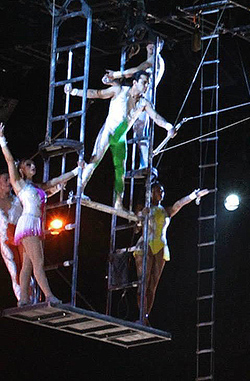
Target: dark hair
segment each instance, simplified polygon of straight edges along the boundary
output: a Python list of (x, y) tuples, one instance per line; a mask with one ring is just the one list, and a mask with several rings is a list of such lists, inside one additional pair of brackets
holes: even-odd
[(4, 174), (9, 174), (8, 171), (7, 167), (1, 167), (0, 170), (0, 176)]
[(163, 187), (164, 188), (162, 184), (158, 181), (154, 181), (156, 182), (152, 183), (151, 187), (151, 191), (156, 187)]
[(132, 76), (132, 80), (136, 80), (138, 83), (139, 78), (140, 80), (141, 75), (145, 75), (149, 80), (150, 75), (149, 73), (143, 70), (141, 70), (139, 71), (133, 74), (135, 75)]

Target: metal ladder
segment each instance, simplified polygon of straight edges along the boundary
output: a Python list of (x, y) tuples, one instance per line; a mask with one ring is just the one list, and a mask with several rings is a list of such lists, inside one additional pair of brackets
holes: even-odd
[[(212, 113), (209, 117), (201, 117), (200, 122), (200, 136), (212, 131), (215, 132), (208, 137), (200, 139), (199, 189), (207, 188), (211, 191), (202, 201), (199, 206), (198, 229), (198, 252), (197, 279), (198, 283), (197, 290), (197, 321), (196, 374), (196, 380), (214, 380), (214, 351), (215, 294), (216, 222), (217, 218), (216, 209), (217, 196), (218, 140), (217, 132), (218, 128), (219, 88), (219, 30), (220, 18), (223, 10), (217, 8), (200, 11), (201, 33), (201, 46), (203, 61), (201, 66), (200, 107), (200, 115)], [(207, 35), (205, 31), (204, 24), (211, 22), (215, 25), (214, 33)]]
[[(137, 287), (141, 287), (141, 292), (139, 312), (139, 319), (141, 324), (144, 324), (145, 310), (146, 273), (148, 246), (148, 231), (149, 219), (148, 215), (144, 217), (143, 228), (144, 244), (143, 249), (144, 254), (143, 259), (143, 263), (142, 280), (132, 281), (126, 279), (118, 283), (113, 278), (117, 278), (117, 269), (114, 265), (115, 259), (120, 254), (131, 255), (135, 248), (134, 246), (130, 247), (128, 246), (121, 249), (117, 248), (119, 245), (119, 232), (129, 229), (134, 229), (136, 224), (119, 224), (119, 222), (116, 215), (112, 215), (111, 227), (110, 250), (108, 264), (108, 291), (106, 309), (107, 316), (112, 313), (112, 299), (114, 291), (123, 290), (123, 293), (127, 288)], [(128, 208), (131, 213), (136, 205), (135, 204), (135, 195), (136, 179), (138, 175), (144, 179), (145, 197), (145, 207), (150, 207), (151, 199), (151, 180), (153, 176), (152, 168), (153, 158), (154, 123), (150, 119), (149, 135), (139, 139), (134, 137), (127, 142), (131, 145), (131, 169), (127, 171), (125, 176), (129, 184)], [(143, 173), (139, 170), (135, 169), (136, 153), (138, 143), (143, 140), (144, 141), (148, 141), (149, 149), (149, 153), (148, 168)], [(155, 85), (156, 49), (158, 41), (156, 41), (154, 63), (153, 74), (152, 93), (151, 100), (154, 105), (155, 103)], [(121, 71), (124, 70), (126, 59), (126, 49), (123, 47), (121, 58)]]
[[(82, 0), (75, 1), (67, 0), (61, 6), (57, 5), (55, 0), (51, 9), (52, 23), (51, 56), (47, 124), (45, 141), (39, 145), (39, 149), (44, 161), (44, 173), (43, 180), (47, 181), (60, 160), (60, 172), (63, 173), (73, 168), (67, 168), (67, 163), (72, 162), (71, 154), (75, 156), (73, 163), (83, 159), (84, 151), (84, 138), (86, 107), (86, 98), (88, 85), (91, 37), (92, 15), (90, 7)], [(72, 282), (71, 293), (71, 303), (74, 307), (76, 303), (77, 273), (78, 269), (78, 253), (80, 233), (81, 199), (81, 170), (79, 170), (77, 180), (77, 191), (75, 199), (76, 208), (75, 213), (75, 220), (73, 225), (74, 231), (74, 240)], [(76, 100), (71, 99), (68, 93), (64, 98), (64, 85), (68, 83), (73, 83), (78, 85), (83, 91), (83, 97), (80, 105)], [(85, 41), (77, 41), (72, 44), (74, 37), (70, 35), (70, 27), (73, 31), (77, 25)], [(60, 202), (51, 206), (50, 209), (67, 204), (67, 200), (64, 200), (64, 190), (62, 189), (60, 195)], [(67, 62), (67, 73), (62, 72), (62, 63)], [(63, 98), (65, 100), (64, 105), (64, 109), (61, 108)]]

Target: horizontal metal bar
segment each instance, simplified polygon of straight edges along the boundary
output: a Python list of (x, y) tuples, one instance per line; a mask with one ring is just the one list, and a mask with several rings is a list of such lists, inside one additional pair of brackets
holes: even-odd
[(200, 221), (204, 221), (213, 219), (217, 217), (217, 214), (215, 214), (213, 215), (206, 216), (200, 217), (197, 219)]
[(211, 242), (200, 243), (196, 246), (201, 247), (202, 247), (215, 245), (216, 241), (209, 241)]
[(213, 380), (213, 375), (211, 375), (207, 376), (199, 377), (194, 380), (199, 381)]
[(143, 137), (138, 137), (130, 139), (126, 142), (129, 144), (132, 144), (143, 141), (147, 141), (149, 140), (149, 136), (141, 136)]
[(206, 273), (213, 272), (215, 271), (215, 267), (211, 267), (213, 268), (201, 269), (203, 270), (197, 270), (197, 273), (200, 274)]
[(64, 21), (68, 19), (78, 17), (82, 17), (86, 18), (90, 16), (91, 12), (90, 13), (90, 9), (86, 8), (85, 12), (85, 14), (82, 10), (77, 12), (73, 12), (66, 14), (62, 16), (58, 16), (57, 19), (59, 19), (63, 21)]
[(86, 45), (86, 41), (82, 42), (81, 42), (71, 45), (59, 47), (56, 49), (56, 53), (64, 52), (65, 51), (69, 51), (83, 47), (87, 46)]
[(205, 40), (217, 38), (219, 37), (219, 34), (215, 34), (213, 35), (203, 36), (202, 35), (201, 40)]
[(215, 8), (220, 7), (224, 5), (230, 5), (230, 0), (221, 0), (223, 1), (219, 1), (205, 4), (192, 6), (184, 8), (183, 9), (184, 11), (191, 12), (196, 12), (204, 9)]
[(81, 81), (83, 81), (85, 77), (84, 76), (81, 76), (73, 78), (60, 81), (56, 82), (53, 83), (52, 81), (51, 85), (53, 88), (53, 86), (55, 87), (62, 86), (68, 83), (73, 83)]
[(136, 281), (122, 285), (118, 286), (119, 285), (115, 286), (110, 286), (109, 289), (111, 291), (116, 291), (128, 288), (134, 288), (139, 286), (140, 282), (139, 281)]
[(207, 295), (198, 297), (195, 299), (198, 301), (212, 299), (214, 298), (214, 296), (212, 293), (211, 295)]
[(208, 349), (205, 349), (197, 351), (196, 350), (196, 354), (199, 354), (197, 355), (202, 354), (214, 353), (214, 349), (212, 348)]
[(214, 167), (218, 166), (218, 162), (214, 163), (208, 164), (199, 165), (199, 168), (202, 169)]
[(52, 122), (63, 120), (65, 120), (76, 117), (81, 116), (83, 115), (83, 111), (81, 110), (79, 111), (77, 111), (72, 113), (61, 115), (54, 117), (53, 117), (49, 120)]
[(205, 65), (209, 65), (217, 63), (215, 64), (217, 64), (221, 61), (218, 59), (214, 60), (206, 61), (203, 62), (203, 66)]
[(217, 141), (218, 140), (218, 136), (213, 137), (201, 139), (198, 141), (201, 143), (203, 143), (211, 141)]
[(219, 11), (219, 9), (213, 9), (215, 10), (202, 11), (202, 15), (207, 15), (215, 13), (218, 13)]
[(195, 326), (199, 327), (203, 327), (210, 326), (214, 325), (215, 322), (213, 321), (209, 321), (211, 322), (205, 322), (199, 323)]
[(134, 224), (129, 224), (129, 225), (127, 224), (119, 225), (115, 227), (115, 230), (118, 231), (129, 229), (133, 228), (137, 225), (133, 223)]
[(209, 86), (203, 87), (202, 86), (201, 91), (206, 91), (215, 89), (219, 89), (219, 85), (211, 85), (213, 86)]

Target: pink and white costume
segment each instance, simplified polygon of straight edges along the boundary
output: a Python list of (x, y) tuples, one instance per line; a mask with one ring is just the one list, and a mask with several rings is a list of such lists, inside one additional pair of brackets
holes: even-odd
[(15, 244), (19, 244), (24, 237), (35, 236), (43, 237), (43, 225), (42, 227), (44, 207), (47, 198), (46, 194), (42, 189), (37, 187), (31, 183), (27, 183), (23, 189), (18, 193), (18, 197), (22, 203), (23, 209), (22, 215), (19, 219), (16, 227), (14, 240)]

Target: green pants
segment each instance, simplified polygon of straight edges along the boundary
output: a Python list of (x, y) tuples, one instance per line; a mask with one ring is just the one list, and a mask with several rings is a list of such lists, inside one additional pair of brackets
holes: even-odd
[(126, 167), (127, 149), (126, 134), (128, 127), (128, 123), (125, 119), (116, 129), (114, 135), (110, 135), (109, 139), (109, 143), (112, 154), (115, 172), (115, 184), (114, 186), (116, 194), (123, 194), (124, 190), (124, 178)]

